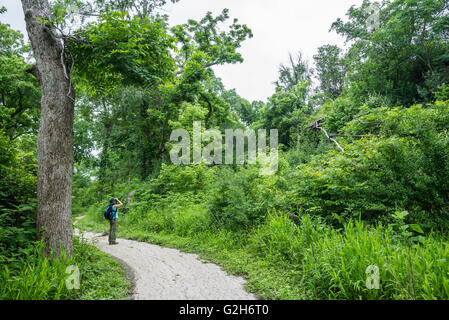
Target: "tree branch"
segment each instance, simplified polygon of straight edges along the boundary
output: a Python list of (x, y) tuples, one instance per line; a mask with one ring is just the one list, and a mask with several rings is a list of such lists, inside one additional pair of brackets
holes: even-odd
[(15, 140), (21, 136), (27, 134), (31, 134), (35, 132), (32, 130), (29, 131), (20, 133), (21, 134), (18, 134), (15, 136), (11, 138), (10, 137), (10, 142), (14, 141)]

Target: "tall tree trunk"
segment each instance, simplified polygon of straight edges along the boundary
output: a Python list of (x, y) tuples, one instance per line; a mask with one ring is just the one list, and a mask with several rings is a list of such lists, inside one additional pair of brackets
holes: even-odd
[(68, 255), (72, 255), (73, 251), (72, 226), (71, 220), (72, 202), (73, 141), (74, 93), (70, 73), (62, 57), (64, 46), (63, 42), (50, 27), (38, 20), (42, 18), (50, 18), (50, 13), (48, 0), (22, 0), (22, 5), (25, 15), (25, 19), (28, 35), (31, 42), (36, 63), (34, 72), (40, 83), (42, 95), (41, 106), (41, 118), (37, 141), (38, 172), (37, 193), (38, 206), (37, 211), (37, 233), (39, 238), (45, 240), (45, 254), (49, 255), (52, 250), (57, 258), (61, 255), (61, 250), (66, 250)]

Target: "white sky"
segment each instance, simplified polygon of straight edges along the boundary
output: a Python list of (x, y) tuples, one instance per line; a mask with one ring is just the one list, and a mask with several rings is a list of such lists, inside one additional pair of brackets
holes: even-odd
[[(174, 25), (184, 23), (189, 19), (201, 19), (207, 11), (211, 11), (215, 14), (221, 13), (223, 8), (228, 8), (230, 12), (230, 18), (239, 18), (239, 23), (243, 23), (252, 29), (254, 37), (246, 41), (240, 50), (245, 61), (241, 64), (213, 67), (217, 75), (221, 78), (227, 89), (236, 89), (239, 95), (249, 100), (265, 100), (275, 92), (273, 82), (277, 80), (279, 64), (287, 61), (289, 52), (296, 54), (300, 49), (310, 63), (319, 46), (327, 44), (336, 44), (343, 47), (343, 39), (334, 32), (329, 32), (331, 24), (339, 17), (344, 18), (347, 11), (351, 5), (360, 5), (363, 0), (182, 0), (178, 3), (167, 5), (165, 9), (170, 18), (170, 23)], [(10, 24), (12, 28), (21, 30), (25, 35), (26, 31), (20, 0), (0, 0), (0, 7), (4, 6), (8, 9), (7, 13), (0, 15), (1, 22)]]

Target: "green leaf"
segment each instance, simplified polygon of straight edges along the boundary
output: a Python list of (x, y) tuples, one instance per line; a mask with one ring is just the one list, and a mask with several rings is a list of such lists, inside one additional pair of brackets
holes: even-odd
[(409, 226), (411, 230), (412, 230), (418, 233), (423, 234), (424, 234), (424, 232), (420, 226), (416, 224), (410, 224)]

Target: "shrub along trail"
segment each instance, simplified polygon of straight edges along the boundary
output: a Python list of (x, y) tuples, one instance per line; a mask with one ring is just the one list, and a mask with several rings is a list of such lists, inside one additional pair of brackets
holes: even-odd
[(175, 249), (166, 248), (146, 243), (123, 239), (117, 239), (118, 245), (108, 245), (107, 236), (88, 232), (84, 232), (83, 237), (89, 240), (104, 252), (127, 264), (134, 275), (134, 285), (133, 299), (138, 300), (251, 300), (256, 299), (254, 295), (246, 292), (244, 288), (245, 281), (243, 278), (229, 275), (216, 265), (202, 261), (196, 254), (187, 254)]

